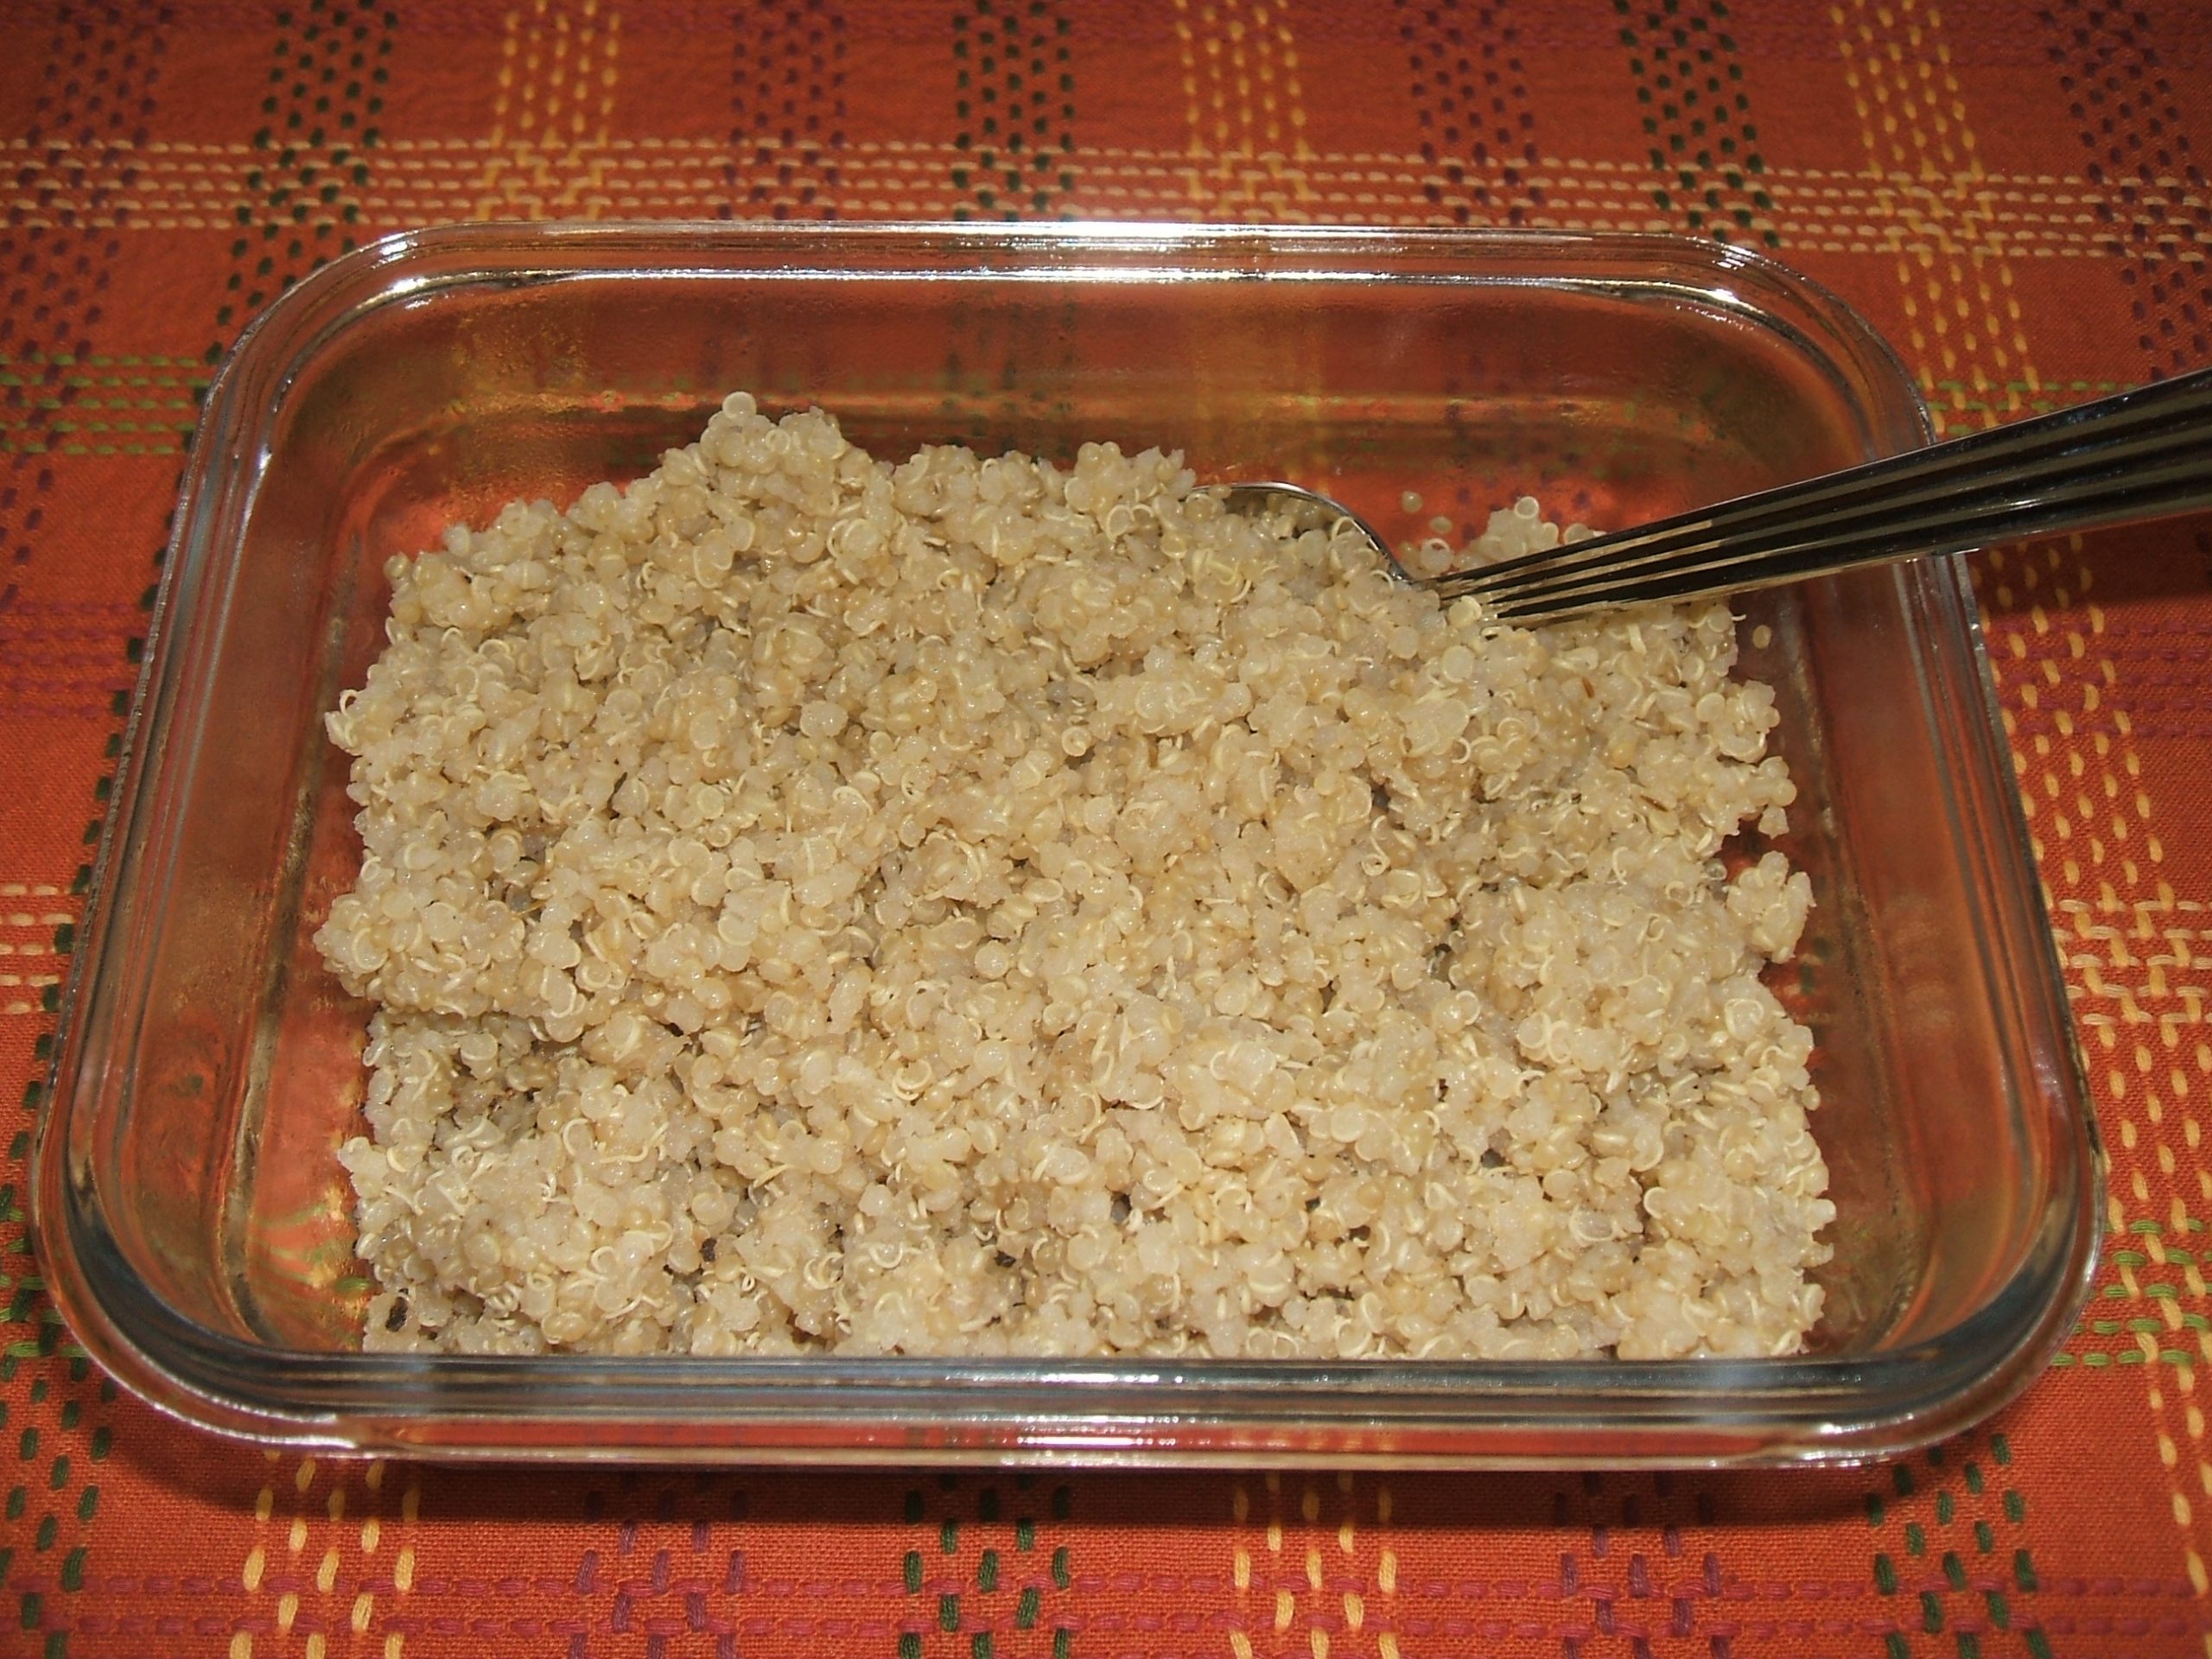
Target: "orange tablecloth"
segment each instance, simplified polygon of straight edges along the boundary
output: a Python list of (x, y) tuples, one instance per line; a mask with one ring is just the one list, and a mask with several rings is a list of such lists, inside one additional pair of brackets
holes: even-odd
[(777, 0), (758, 6), (612, 0), (181, 0), (146, 7), (13, 1), (0, 21), (0, 1656), (650, 1655), (1224, 1656), (2195, 1654), (2211, 1647), (2212, 1458), (2204, 1415), (2212, 1103), (2212, 540), (2205, 523), (2002, 550), (1979, 564), (1990, 641), (2113, 1165), (2110, 1247), (2094, 1303), (2058, 1367), (1988, 1428), (1897, 1465), (1818, 1473), (1465, 1477), (527, 1472), (318, 1462), (219, 1444), (151, 1415), (92, 1373), (45, 1300), (19, 1197), (58, 993), (183, 448), (210, 363), (264, 302), (339, 250), (394, 228), (480, 216), (1123, 216), (1670, 228), (1758, 245), (1841, 291), (1897, 343), (1948, 429), (1973, 427), (2211, 361), (2212, 13), (2191, 1), (1946, 8), (1916, 0), (1723, 6), (1716, 0)]

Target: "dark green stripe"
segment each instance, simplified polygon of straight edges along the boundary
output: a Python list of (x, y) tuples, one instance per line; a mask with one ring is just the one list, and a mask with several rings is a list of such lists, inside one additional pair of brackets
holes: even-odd
[(1494, 4), (1465, 5), (1456, 0), (1396, 0), (1398, 31), (1408, 50), (1410, 99), (1424, 161), (1442, 176), (1426, 188), (1429, 200), (1462, 223), (1518, 225), (1527, 217), (1516, 197), (1525, 190), (1532, 204), (1543, 206), (1541, 191), (1526, 184), (1526, 171), (1538, 157), (1533, 108), (1519, 48), (1519, 31), (1509, 10)]
[(951, 168), (951, 183), (974, 203), (955, 208), (955, 218), (1074, 217), (1076, 83), (1070, 18), (1059, 0), (968, 0), (952, 19), (958, 158)]
[(257, 155), (245, 181), (256, 200), (240, 207), (227, 298), (215, 317), (219, 339), (207, 353), (210, 362), (219, 359), (230, 334), (302, 276), (354, 245), (359, 207), (340, 199), (372, 180), (368, 156), (376, 146), (397, 15), (372, 5), (309, 0), (299, 10), (282, 10), (253, 143)]
[(1662, 211), (1679, 216), (1685, 227), (1725, 242), (1758, 240), (1770, 247), (1781, 245), (1772, 226), (1755, 226), (1755, 219), (1771, 215), (1772, 201), (1759, 181), (1765, 167), (1726, 6), (1717, 0), (1698, 6), (1615, 0), (1621, 42), (1627, 53), (1656, 181), (1652, 198)]

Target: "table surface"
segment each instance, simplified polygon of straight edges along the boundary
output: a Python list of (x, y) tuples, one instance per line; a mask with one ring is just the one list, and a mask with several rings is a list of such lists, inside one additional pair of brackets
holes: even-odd
[(2002, 550), (1977, 560), (1978, 593), (2112, 1164), (2109, 1245), (2088, 1313), (2053, 1370), (1986, 1427), (1902, 1462), (1821, 1473), (1468, 1475), (531, 1472), (322, 1461), (220, 1444), (151, 1414), (92, 1371), (44, 1297), (20, 1197), (58, 993), (183, 452), (209, 364), (266, 300), (340, 249), (391, 229), (480, 217), (1115, 217), (1669, 229), (1758, 246), (1841, 292), (1897, 345), (1947, 430), (1972, 429), (2210, 362), (2212, 213), (2199, 144), (2212, 144), (2212, 11), (2192, 3), (1951, 7), (1913, 0), (1725, 7), (1716, 0), (1382, 0), (1356, 8), (1307, 0), (779, 0), (755, 7), (616, 0), (187, 0), (137, 8), (14, 1), (0, 20), (0, 1656), (568, 1654), (987, 1656), (2126, 1655), (2211, 1651), (2212, 1458), (2196, 1377), (2212, 1351), (2202, 1235), (2212, 1212), (2211, 1097), (2212, 520)]

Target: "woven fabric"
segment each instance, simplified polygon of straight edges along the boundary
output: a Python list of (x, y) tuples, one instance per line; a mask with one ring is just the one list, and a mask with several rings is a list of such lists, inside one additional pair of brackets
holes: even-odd
[(1151, 1656), (2137, 1655), (2211, 1652), (2212, 1455), (2197, 1379), (2212, 1351), (2202, 1236), (2212, 1212), (2212, 530), (2205, 520), (1993, 552), (1976, 569), (1993, 658), (2113, 1163), (2108, 1249), (2094, 1302), (2058, 1365), (1993, 1424), (1919, 1457), (1856, 1471), (1670, 1477), (552, 1472), (323, 1462), (217, 1443), (119, 1397), (74, 1348), (44, 1296), (19, 1197), (58, 996), (188, 434), (212, 362), (262, 304), (339, 251), (389, 230), (473, 217), (1102, 216), (1669, 229), (1757, 245), (1838, 290), (1895, 342), (1947, 429), (1974, 428), (2208, 362), (2212, 210), (2197, 145), (2212, 143), (2212, 13), (2193, 0), (1972, 6), (1885, 0), (1725, 7), (1717, 0), (779, 0), (756, 6), (589, 0), (190, 0), (141, 7), (15, 3), (0, 10), (0, 1656), (561, 1655)]

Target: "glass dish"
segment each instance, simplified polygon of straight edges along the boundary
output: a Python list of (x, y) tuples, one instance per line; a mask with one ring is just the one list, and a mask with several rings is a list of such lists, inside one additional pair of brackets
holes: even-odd
[(736, 387), (775, 409), (817, 401), (881, 453), (936, 439), (1061, 456), (1090, 437), (1180, 445), (1201, 475), (1295, 477), (1403, 530), (1402, 491), (1461, 520), (1525, 492), (1595, 525), (1623, 524), (1924, 442), (1924, 412), (1880, 340), (1833, 297), (1772, 264), (1714, 245), (1662, 238), (1237, 228), (462, 226), (392, 238), (303, 282), (251, 327), (212, 388), (192, 461), (77, 964), (38, 1160), (36, 1220), (48, 1281), (97, 1361), (153, 1403), (200, 1425), (274, 1443), (456, 1456), (772, 1460), (1690, 1465), (1885, 1456), (1961, 1429), (2024, 1387), (2072, 1327), (2094, 1251), (2100, 1158), (1962, 563), (1950, 558), (1837, 577), (1747, 600), (1745, 670), (1775, 685), (1800, 800), (1785, 847), (1816, 891), (1805, 948), (1777, 988), (1813, 1027), (1836, 1221), (1826, 1318), (1805, 1356), (1751, 1362), (1304, 1363), (368, 1356), (357, 1351), (364, 1294), (337, 1147), (358, 1112), (363, 1020), (308, 943), (357, 860), (344, 769), (319, 720), (380, 646), (385, 563), (519, 495), (566, 500), (590, 480), (643, 473)]

